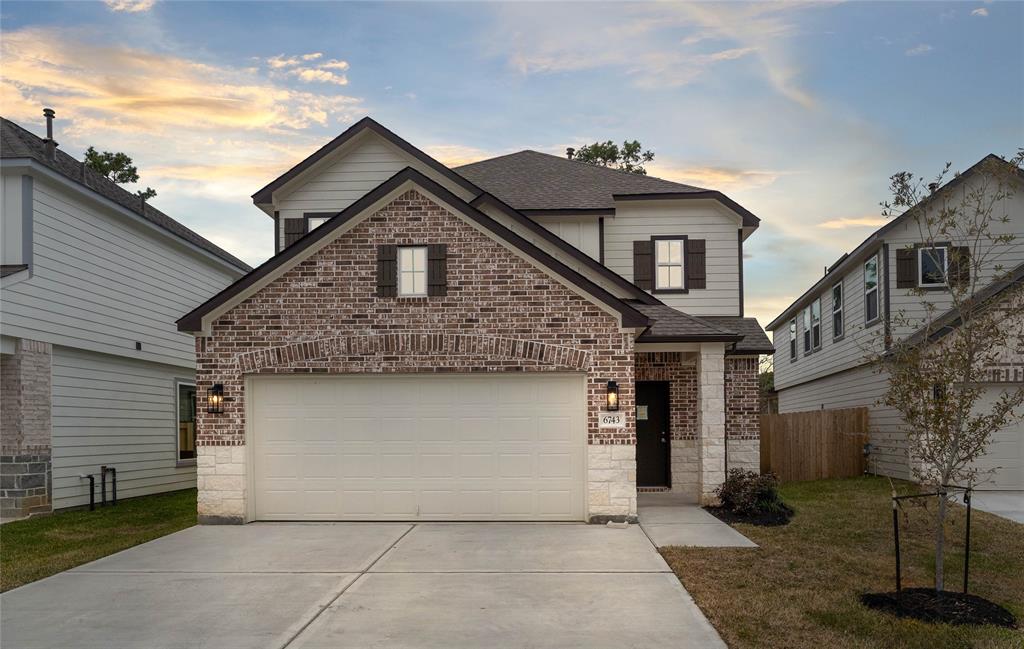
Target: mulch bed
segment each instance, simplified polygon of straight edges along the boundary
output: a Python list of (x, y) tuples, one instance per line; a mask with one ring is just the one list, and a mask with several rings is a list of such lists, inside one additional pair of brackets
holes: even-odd
[(783, 509), (778, 512), (753, 514), (755, 515), (737, 513), (724, 507), (705, 507), (704, 509), (719, 519), (727, 523), (742, 523), (760, 526), (765, 526), (772, 527), (785, 525), (789, 523), (794, 513), (792, 509), (783, 504)]
[(975, 595), (947, 591), (937, 592), (931, 588), (903, 589), (898, 599), (896, 592), (882, 593), (868, 593), (861, 595), (861, 600), (864, 605), (870, 608), (887, 612), (903, 618), (911, 618), (934, 623), (947, 623), (957, 625), (984, 625), (988, 624), (1011, 628), (1016, 628), (1016, 620), (1013, 614), (997, 604)]

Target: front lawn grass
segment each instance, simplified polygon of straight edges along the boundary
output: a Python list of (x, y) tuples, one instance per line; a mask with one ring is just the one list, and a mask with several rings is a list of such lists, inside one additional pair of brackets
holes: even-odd
[(0, 527), (0, 591), (5, 591), (197, 524), (196, 489), (191, 489), (123, 500), (113, 507), (69, 511), (7, 523)]
[[(893, 647), (903, 649), (1024, 648), (1024, 631), (987, 626), (975, 627), (929, 624), (899, 618), (865, 608), (857, 599), (862, 592), (895, 591), (891, 511), (889, 482), (884, 478), (868, 477), (782, 485), (782, 498), (797, 511), (790, 525), (766, 528), (737, 523), (734, 527), (759, 545), (760, 549), (663, 548), (663, 556), (731, 648), (775, 647), (820, 649)], [(970, 592), (1001, 604), (1024, 623), (1024, 526), (973, 509), (971, 535)], [(901, 526), (904, 587), (933, 585), (933, 546), (924, 524), (924, 511), (913, 511), (905, 529)], [(946, 590), (962, 588), (964, 508), (954, 505), (947, 539)], [(900, 493), (909, 493), (914, 487), (900, 483)]]

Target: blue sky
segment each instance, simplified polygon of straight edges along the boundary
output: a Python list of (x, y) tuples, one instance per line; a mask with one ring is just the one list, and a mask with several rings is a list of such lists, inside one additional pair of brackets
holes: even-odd
[(1024, 4), (969, 2), (726, 4), (565, 3), (218, 3), (111, 0), (105, 3), (3, 3), (0, 18), (0, 103), (4, 115), (40, 133), (42, 105), (57, 109), (58, 142), (76, 156), (90, 144), (133, 154), (145, 184), (160, 191), (153, 204), (254, 265), (272, 253), (270, 220), (253, 206), (248, 196), (363, 115), (370, 115), (443, 162), (457, 164), (527, 148), (556, 152), (600, 139), (639, 139), (657, 154), (651, 174), (723, 191), (762, 218), (762, 227), (746, 244), (747, 309), (765, 323), (805, 289), (833, 261), (883, 223), (878, 204), (887, 198), (888, 175), (905, 168), (930, 177), (947, 161), (962, 170), (990, 152), (1009, 156), (1024, 143)]

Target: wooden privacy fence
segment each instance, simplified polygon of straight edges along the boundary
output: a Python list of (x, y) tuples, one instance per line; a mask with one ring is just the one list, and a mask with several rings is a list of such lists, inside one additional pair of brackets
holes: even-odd
[(773, 472), (783, 482), (859, 476), (865, 472), (867, 462), (863, 446), (869, 442), (868, 431), (869, 416), (867, 407), (853, 408), (776, 414), (761, 414), (760, 419), (760, 465), (762, 473)]

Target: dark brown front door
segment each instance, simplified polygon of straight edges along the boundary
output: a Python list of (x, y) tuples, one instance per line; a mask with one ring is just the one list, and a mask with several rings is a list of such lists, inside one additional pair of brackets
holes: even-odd
[(637, 419), (637, 485), (643, 487), (670, 487), (669, 456), (669, 384), (665, 382), (636, 382)]

